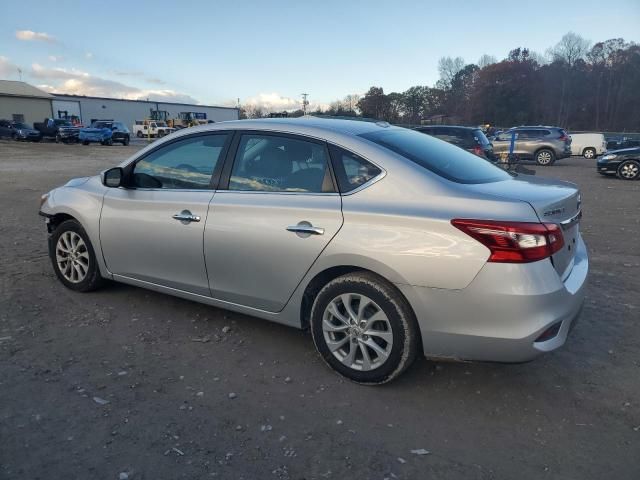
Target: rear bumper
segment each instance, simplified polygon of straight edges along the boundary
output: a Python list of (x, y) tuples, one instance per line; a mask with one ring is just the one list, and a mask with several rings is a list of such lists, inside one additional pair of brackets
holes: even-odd
[[(509, 264), (487, 263), (467, 288), (460, 290), (449, 290), (397, 285), (413, 306), (421, 331), (424, 353), (426, 357), (466, 360), (506, 362), (523, 362), (531, 360), (544, 353), (557, 349), (564, 344), (572, 326), (581, 312), (588, 269), (588, 258), (584, 242), (578, 236), (574, 264), (569, 275), (562, 282), (549, 259), (529, 264)], [(542, 341), (537, 340), (552, 327), (553, 334)]]

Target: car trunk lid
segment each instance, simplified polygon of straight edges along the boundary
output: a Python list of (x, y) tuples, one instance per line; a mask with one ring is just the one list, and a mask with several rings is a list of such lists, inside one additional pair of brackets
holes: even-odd
[(579, 233), (579, 223), (581, 215), (581, 195), (577, 186), (568, 182), (542, 178), (526, 175), (520, 175), (507, 181), (479, 184), (470, 186), (473, 190), (498, 197), (514, 199), (529, 203), (536, 213), (541, 222), (558, 224), (562, 228), (565, 246), (551, 257), (554, 267), (563, 280), (572, 270), (576, 244)]

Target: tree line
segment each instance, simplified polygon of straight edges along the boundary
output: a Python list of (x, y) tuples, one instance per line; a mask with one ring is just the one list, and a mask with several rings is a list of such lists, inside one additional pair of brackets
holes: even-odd
[[(528, 124), (556, 125), (573, 130), (618, 131), (640, 131), (640, 45), (618, 38), (592, 44), (587, 40), (570, 32), (543, 55), (524, 48), (514, 48), (501, 62), (489, 55), (483, 55), (476, 63), (468, 64), (461, 58), (442, 57), (439, 62), (440, 79), (433, 87), (418, 85), (401, 92), (385, 92), (381, 86), (372, 86), (363, 96), (351, 95), (333, 103), (328, 108), (310, 113), (343, 116), (358, 116), (401, 124), (440, 123), (476, 125), (489, 124), (501, 127)], [(301, 115), (302, 111), (290, 112), (294, 116)]]

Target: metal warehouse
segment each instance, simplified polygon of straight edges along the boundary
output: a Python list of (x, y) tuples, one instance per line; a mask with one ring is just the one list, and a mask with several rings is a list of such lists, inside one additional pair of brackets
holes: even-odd
[(131, 100), (58, 94), (53, 93), (52, 103), (53, 117), (58, 118), (65, 118), (73, 116), (77, 116), (84, 125), (88, 125), (94, 119), (111, 119), (121, 121), (131, 129), (136, 120), (143, 120), (150, 117), (151, 111), (166, 111), (169, 118), (176, 118), (182, 113), (189, 112), (196, 113), (208, 121), (218, 122), (238, 119), (238, 109), (230, 107), (211, 106), (143, 100)]
[(44, 118), (51, 117), (52, 113), (52, 95), (51, 95), (24, 82), (5, 80), (0, 80), (0, 119), (33, 124), (35, 122), (42, 122)]

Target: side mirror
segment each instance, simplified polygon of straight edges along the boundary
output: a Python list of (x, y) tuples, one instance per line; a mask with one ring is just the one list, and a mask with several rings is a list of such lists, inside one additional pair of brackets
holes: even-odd
[(116, 167), (105, 171), (102, 175), (102, 182), (104, 186), (112, 188), (117, 188), (121, 186), (123, 181), (124, 175), (124, 170), (120, 167)]

